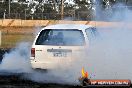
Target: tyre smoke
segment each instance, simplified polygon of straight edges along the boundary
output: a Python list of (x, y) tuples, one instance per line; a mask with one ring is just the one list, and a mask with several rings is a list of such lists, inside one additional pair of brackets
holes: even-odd
[(29, 72), (31, 70), (29, 61), (29, 57), (30, 53), (29, 50), (30, 48), (29, 43), (22, 43), (18, 44), (14, 49), (11, 49), (9, 53), (5, 53), (4, 57), (3, 58), (2, 63), (0, 65), (0, 72), (7, 72), (18, 73)]

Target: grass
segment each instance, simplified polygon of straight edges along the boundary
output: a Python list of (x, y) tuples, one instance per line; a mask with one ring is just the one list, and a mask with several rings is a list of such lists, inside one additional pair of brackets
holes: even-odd
[(21, 42), (32, 42), (33, 40), (33, 38), (34, 36), (30, 34), (3, 34), (2, 37), (1, 41), (2, 39), (1, 44), (1, 48), (11, 48), (17, 46), (15, 45)]
[(0, 30), (2, 33), (1, 40), (1, 44), (0, 48), (11, 48), (17, 46), (15, 45), (21, 42), (32, 42), (34, 38), (33, 31), (34, 33), (33, 28), (24, 28), (26, 27), (22, 28), (11, 27), (7, 27), (5, 28), (0, 28)]

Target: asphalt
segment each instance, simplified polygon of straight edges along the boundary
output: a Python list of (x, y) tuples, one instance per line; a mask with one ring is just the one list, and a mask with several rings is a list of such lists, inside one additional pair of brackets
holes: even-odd
[(55, 84), (45, 83), (47, 84), (41, 83), (33, 82), (29, 80), (21, 79), (20, 79), (18, 75), (10, 75), (6, 76), (4, 75), (0, 75), (0, 88), (19, 88), (17, 87), (22, 88), (72, 88), (76, 86), (67, 85)]

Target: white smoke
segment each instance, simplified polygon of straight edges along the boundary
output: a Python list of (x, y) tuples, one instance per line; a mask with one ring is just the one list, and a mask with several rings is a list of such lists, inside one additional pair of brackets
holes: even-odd
[[(102, 31), (100, 32), (101, 36), (101, 39), (98, 41), (97, 41), (95, 45), (90, 47), (88, 51), (88, 62), (87, 62), (90, 74), (95, 76), (92, 76), (93, 79), (131, 79), (132, 81), (132, 74), (131, 76), (132, 71), (131, 66), (132, 66), (131, 62), (132, 62), (131, 58), (132, 56), (132, 46), (131, 48), (132, 42), (132, 38), (131, 40), (132, 34), (132, 30), (130, 29), (117, 29), (119, 28), (109, 29), (108, 28), (108, 31), (106, 27), (106, 32), (103, 33)], [(98, 29), (98, 30), (102, 30), (102, 29)]]
[(127, 8), (127, 7), (121, 4), (117, 4), (119, 5), (115, 5), (116, 10), (112, 16), (112, 17), (108, 19), (112, 21), (118, 21), (113, 24), (117, 26), (113, 27), (99, 28), (97, 27), (99, 34), (100, 35), (98, 40), (96, 40), (95, 44), (91, 45), (89, 48), (87, 55), (87, 67), (88, 71), (91, 76), (92, 79), (128, 79), (132, 80), (132, 68), (131, 70), (132, 62), (131, 64), (132, 60), (132, 46), (131, 48), (132, 42), (132, 32), (130, 24), (131, 26), (132, 11), (128, 9)]
[(5, 53), (5, 54), (3, 58), (2, 63), (0, 65), (0, 72), (4, 71), (7, 72), (19, 73), (24, 72), (29, 72), (31, 70), (30, 67), (29, 58), (30, 52), (29, 51), (30, 47), (28, 43), (20, 43), (17, 47), (11, 50), (10, 51), (9, 53)]

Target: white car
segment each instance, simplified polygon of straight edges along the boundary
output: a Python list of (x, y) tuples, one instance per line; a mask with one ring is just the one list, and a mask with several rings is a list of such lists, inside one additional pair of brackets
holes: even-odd
[(31, 65), (33, 69), (52, 69), (60, 66), (60, 64), (68, 64), (75, 60), (76, 60), (77, 57), (83, 55), (83, 50), (84, 50), (88, 47), (89, 47), (90, 42), (92, 38), (94, 38), (96, 33), (96, 29), (92, 26), (88, 25), (72, 24), (59, 24), (55, 25), (52, 25), (45, 27), (39, 32), (34, 41), (31, 50), (31, 55), (30, 59)]

